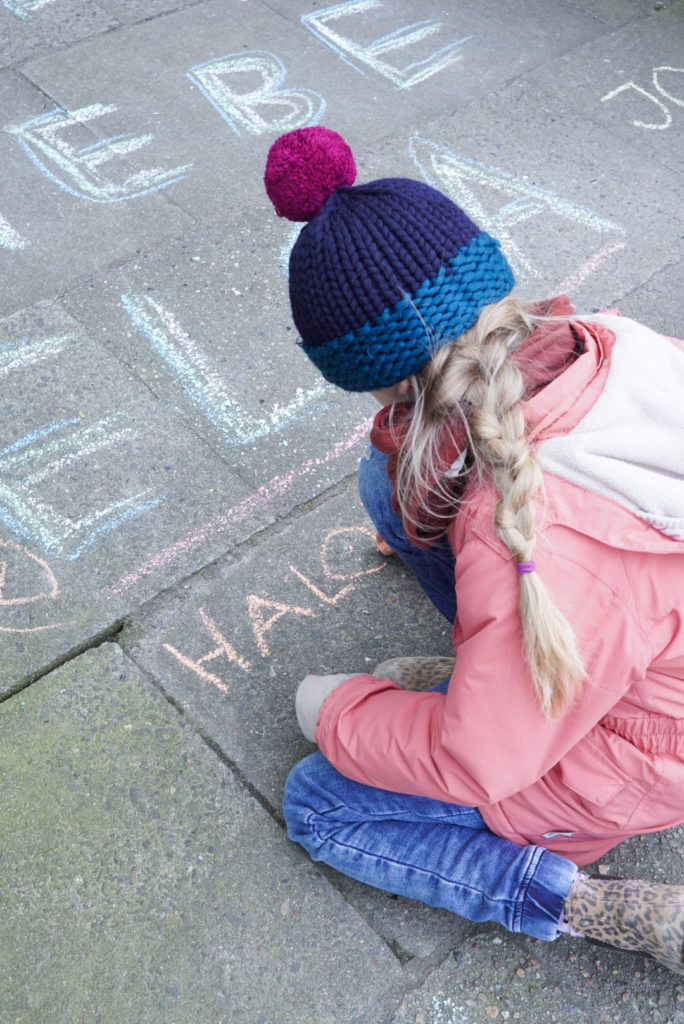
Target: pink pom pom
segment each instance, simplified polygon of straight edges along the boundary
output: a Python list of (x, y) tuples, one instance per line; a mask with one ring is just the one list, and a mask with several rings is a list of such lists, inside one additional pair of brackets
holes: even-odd
[(356, 168), (351, 150), (339, 134), (322, 126), (294, 130), (279, 137), (269, 149), (264, 178), (265, 187), (278, 215), (298, 222), (311, 220), (319, 211), (328, 197), (340, 187), (352, 185), (356, 176)]

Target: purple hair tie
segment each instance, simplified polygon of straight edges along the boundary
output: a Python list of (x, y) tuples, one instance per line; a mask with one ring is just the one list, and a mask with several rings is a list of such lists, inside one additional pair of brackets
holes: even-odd
[(534, 572), (536, 569), (536, 565), (534, 561), (530, 561), (526, 562), (516, 562), (516, 569), (519, 576), (521, 576), (525, 574)]

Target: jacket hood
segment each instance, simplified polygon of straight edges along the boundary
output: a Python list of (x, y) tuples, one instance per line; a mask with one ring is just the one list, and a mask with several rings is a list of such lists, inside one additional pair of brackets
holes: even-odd
[[(562, 504), (577, 504), (571, 520), (582, 524), (582, 531), (612, 545), (641, 550), (669, 550), (673, 541), (684, 541), (684, 349), (681, 345), (629, 319), (609, 313), (573, 323), (585, 338), (585, 353), (562, 375), (524, 406), (532, 436), (537, 442), (536, 458), (543, 472), (574, 486), (563, 490)], [(590, 521), (584, 521), (581, 508), (582, 490), (607, 500), (598, 504), (603, 513), (596, 517), (594, 502)], [(622, 517), (616, 507), (630, 514)], [(579, 491), (573, 500), (573, 487)]]

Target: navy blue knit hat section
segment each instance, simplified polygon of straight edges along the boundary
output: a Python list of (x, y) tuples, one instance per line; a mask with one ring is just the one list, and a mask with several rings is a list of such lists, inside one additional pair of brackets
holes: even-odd
[[(335, 148), (347, 150), (344, 174), (322, 176), (324, 200), (316, 200), (291, 253), (289, 280), (292, 313), (305, 352), (328, 380), (349, 391), (379, 390), (393, 385), (419, 370), (442, 344), (456, 338), (476, 322), (481, 308), (506, 296), (514, 286), (514, 277), (497, 240), (480, 230), (455, 203), (427, 184), (403, 178), (382, 179), (362, 186), (352, 186), (355, 170), (349, 149), (336, 133), (317, 127), (283, 135), (272, 147), (265, 182), (277, 209), (300, 204), (289, 191), (283, 199), (272, 182), (276, 172), (291, 189), (292, 174), (284, 171), (283, 151), (289, 158), (293, 143), (298, 150), (297, 163), (301, 173), (301, 151), (315, 141), (317, 149), (306, 165), (324, 164), (321, 152), (333, 135)], [(305, 138), (299, 133), (318, 133)]]

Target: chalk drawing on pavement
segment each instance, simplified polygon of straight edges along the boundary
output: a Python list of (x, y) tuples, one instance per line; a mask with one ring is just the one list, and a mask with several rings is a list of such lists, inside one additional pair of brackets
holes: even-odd
[(226, 658), (229, 663), (235, 663), (243, 672), (247, 672), (251, 667), (251, 663), (239, 655), (231, 643), (227, 640), (211, 617), (200, 607), (198, 611), (201, 620), (206, 630), (216, 645), (213, 649), (198, 659), (191, 659), (169, 643), (163, 643), (162, 647), (170, 653), (181, 664), (192, 671), (204, 682), (210, 683), (222, 692), (226, 694), (230, 692), (230, 688), (217, 673), (211, 672), (203, 666), (222, 657)]
[(235, 398), (222, 376), (212, 369), (206, 355), (181, 327), (172, 315), (148, 295), (123, 294), (120, 301), (134, 324), (152, 344), (159, 355), (174, 372), (181, 386), (206, 417), (221, 433), (226, 443), (232, 445), (245, 445), (283, 429), (290, 423), (325, 410), (329, 406), (320, 399), (334, 390), (331, 384), (322, 383), (309, 390), (297, 389), (293, 400), (285, 405), (276, 404), (263, 416), (253, 417)]
[(422, 53), (421, 43), (443, 33), (444, 24), (436, 19), (429, 19), (401, 26), (368, 43), (362, 43), (336, 29), (337, 22), (389, 6), (378, 0), (350, 0), (300, 17), (302, 24), (356, 70), (365, 75), (365, 68), (386, 78), (400, 89), (409, 89), (446, 68), (462, 58), (461, 49), (473, 36), (447, 41), (425, 57), (415, 56), (400, 68), (387, 59), (388, 55), (415, 47)]
[(39, 341), (18, 341), (12, 340), (0, 345), (0, 380), (13, 371), (25, 368), (51, 358), (63, 350), (75, 337), (72, 333), (47, 338)]
[(34, 12), (46, 6), (55, 0), (0, 0), (1, 3), (11, 12), (17, 16), (24, 19)]
[(23, 249), (27, 244), (25, 239), (0, 215), (0, 248), (11, 250)]
[[(333, 571), (329, 566), (331, 545), (335, 547), (334, 558), (340, 564), (355, 553), (354, 540), (363, 539), (372, 550), (374, 533), (361, 525), (328, 529), (319, 545), (317, 553), (322, 578), (312, 579), (290, 564), (289, 569), (323, 605), (334, 605), (354, 591), (360, 578), (373, 575), (386, 567), (386, 562), (376, 566)], [(208, 683), (226, 695), (230, 692), (230, 685), (222, 675), (206, 666), (224, 658), (228, 666), (235, 664), (244, 672), (249, 672), (253, 663), (247, 655), (239, 653), (236, 646), (201, 606), (197, 611), (201, 621), (212, 642), (211, 649), (198, 658), (189, 656), (167, 641), (160, 645), (183, 666), (193, 672), (201, 682)], [(236, 606), (231, 609), (231, 622), (242, 617), (249, 626), (256, 648), (262, 659), (270, 658), (272, 639), (268, 636), (280, 620), (287, 616), (302, 618), (318, 618), (319, 612), (310, 607), (251, 593), (242, 600), (242, 607)], [(332, 596), (322, 589), (332, 581), (350, 581)]]
[(308, 89), (283, 89), (287, 72), (283, 62), (275, 55), (264, 50), (224, 56), (194, 67), (186, 74), (236, 134), (240, 135), (242, 130), (252, 134), (283, 132), (318, 123), (322, 117), (326, 107), (325, 101), (319, 94)]
[[(513, 229), (520, 223), (539, 216), (546, 218), (552, 213), (587, 230), (603, 234), (610, 233), (624, 235), (625, 229), (619, 224), (569, 200), (546, 190), (525, 179), (518, 178), (507, 172), (467, 157), (455, 154), (450, 150), (433, 142), (416, 136), (409, 142), (409, 154), (427, 182), (443, 191), (468, 212), (473, 219), (500, 241), (507, 257), (518, 274), (531, 280), (541, 274), (515, 239)], [(486, 206), (480, 197), (483, 190), (496, 196), (496, 205)]]
[[(47, 562), (21, 545), (12, 541), (0, 540), (0, 617), (4, 616), (3, 609), (9, 608), (22, 610), (26, 606), (45, 601), (53, 601), (59, 596), (59, 586), (56, 578)], [(11, 626), (0, 624), (0, 632), (19, 634), (34, 633), (56, 628), (64, 623), (53, 623), (27, 627)]]
[[(603, 96), (600, 101), (606, 102), (614, 99), (618, 96), (631, 90), (639, 96), (655, 104), (663, 116), (663, 120), (659, 122), (647, 122), (640, 120), (635, 120), (631, 122), (633, 126), (654, 131), (661, 131), (669, 128), (672, 123), (673, 119), (668, 106), (664, 101), (635, 82), (630, 80)], [(661, 73), (672, 74), (684, 74), (684, 68), (680, 68), (664, 65), (652, 69), (652, 83), (656, 91), (670, 103), (684, 107), (684, 98), (674, 95), (664, 87), (661, 81)]]
[[(356, 535), (361, 534), (373, 539), (373, 534), (364, 528), (355, 526), (330, 529), (326, 535), (320, 550), (320, 561), (324, 580), (342, 582), (373, 574), (382, 570), (386, 563), (367, 569), (362, 569), (350, 572), (334, 572), (329, 566), (329, 548), (334, 544), (339, 550), (341, 541), (349, 541)], [(334, 594), (327, 594), (313, 581), (293, 565), (289, 565), (290, 571), (323, 603), (327, 605), (335, 605), (355, 589), (355, 583), (349, 582)], [(347, 544), (348, 550), (352, 550), (353, 545)]]
[(78, 149), (66, 136), (80, 129), (83, 134), (85, 124), (117, 110), (113, 105), (106, 106), (97, 103), (72, 111), (60, 107), (18, 125), (5, 125), (4, 130), (15, 138), (36, 167), (63, 190), (79, 198), (99, 203), (119, 202), (139, 197), (169, 186), (185, 177), (193, 164), (166, 169), (154, 168), (136, 171), (119, 182), (104, 174), (103, 167), (114, 159), (127, 156), (152, 142), (155, 136), (151, 134), (124, 134), (98, 140)]
[(76, 469), (109, 449), (116, 451), (135, 434), (133, 428), (125, 426), (126, 414), (121, 412), (104, 417), (89, 425), (83, 423), (80, 415), (50, 423), (15, 440), (0, 451), (0, 521), (13, 533), (27, 541), (39, 545), (46, 553), (74, 560), (104, 537), (124, 524), (156, 507), (164, 499), (152, 495), (149, 488), (128, 497), (108, 502), (105, 506), (73, 519), (63, 513), (41, 495), (41, 487), (52, 485), (63, 471)]
[(276, 475), (243, 500), (205, 523), (192, 529), (186, 536), (149, 557), (146, 561), (120, 578), (115, 584), (104, 588), (103, 593), (123, 594), (137, 586), (147, 577), (168, 567), (214, 538), (228, 532), (241, 522), (262, 510), (273, 510), (275, 502), (285, 494), (296, 482), (341, 457), (357, 446), (367, 448), (369, 431), (373, 420), (368, 418), (357, 426), (350, 435), (319, 456), (305, 461), (282, 475)]

